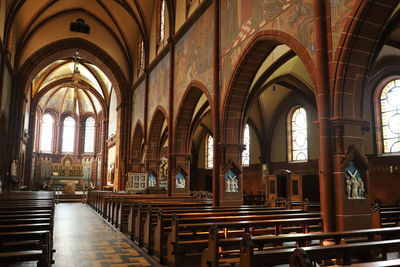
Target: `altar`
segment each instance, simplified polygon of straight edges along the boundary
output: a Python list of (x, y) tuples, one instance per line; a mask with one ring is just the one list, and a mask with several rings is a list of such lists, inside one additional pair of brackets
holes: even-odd
[(75, 162), (71, 155), (67, 154), (62, 158), (60, 163), (55, 163), (57, 162), (52, 163), (52, 176), (50, 176), (50, 181), (51, 185), (63, 185), (63, 193), (70, 194), (74, 194), (76, 185), (84, 185), (84, 178), (82, 170), (82, 164)]
[(84, 177), (82, 176), (51, 176), (51, 180), (50, 181), (52, 185), (61, 183), (66, 182), (75, 182), (75, 184), (83, 185), (83, 181)]
[(63, 185), (62, 192), (64, 194), (70, 195), (74, 195), (75, 193), (75, 192), (77, 181), (60, 180), (62, 181), (58, 182)]

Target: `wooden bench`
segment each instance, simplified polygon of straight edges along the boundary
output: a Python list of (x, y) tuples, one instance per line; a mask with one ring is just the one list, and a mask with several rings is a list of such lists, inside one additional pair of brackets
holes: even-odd
[(148, 253), (152, 253), (154, 246), (154, 239), (158, 239), (158, 244), (164, 243), (167, 239), (168, 235), (164, 229), (170, 229), (172, 222), (172, 218), (175, 214), (179, 218), (214, 217), (248, 215), (272, 215), (293, 213), (305, 213), (301, 210), (293, 210), (289, 211), (278, 208), (270, 208), (263, 206), (241, 206), (237, 207), (193, 208), (186, 210), (182, 208), (177, 209), (173, 207), (161, 209), (156, 209), (153, 207), (149, 207), (147, 212), (145, 221), (143, 226), (143, 230), (139, 230), (144, 233), (143, 242), (144, 250)]
[[(282, 244), (285, 242), (295, 242), (294, 247), (301, 247), (308, 253), (310, 249), (315, 256), (311, 260), (327, 260), (330, 258), (343, 258), (345, 264), (349, 264), (349, 259), (354, 258), (357, 254), (357, 246), (373, 249), (375, 245), (384, 247), (392, 242), (384, 243), (393, 239), (400, 241), (400, 227), (392, 227), (394, 228), (374, 229), (368, 229), (351, 231), (324, 233), (318, 233), (283, 236), (276, 237), (266, 236), (258, 236), (252, 237), (246, 234), (242, 239), (241, 243), (240, 262), (240, 266), (262, 266), (266, 264), (288, 264), (291, 256), (294, 250), (293, 245), (285, 248), (265, 247), (266, 244)], [(218, 246), (218, 242), (210, 245), (208, 250), (203, 257), (203, 266), (219, 266), (215, 259), (215, 249), (213, 246)], [(333, 241), (333, 245), (323, 246), (324, 240), (329, 240)], [(352, 253), (351, 258), (345, 253)], [(390, 250), (382, 251), (386, 254)], [(343, 253), (342, 247), (347, 252)], [(324, 251), (328, 251), (324, 257)], [(214, 251), (209, 251), (211, 247)], [(317, 257), (319, 251), (321, 255)], [(316, 239), (317, 243), (313, 243)], [(334, 250), (330, 251), (331, 247)]]
[(400, 221), (400, 207), (398, 206), (380, 206), (379, 204), (375, 203), (371, 206), (371, 211), (372, 227), (376, 228), (385, 227), (393, 227), (399, 225)]
[(0, 194), (0, 262), (8, 263), (24, 261), (37, 261), (39, 266), (50, 266), (52, 257), (53, 250), (52, 245), (53, 245), (52, 238), (54, 215), (54, 192), (11, 192)]
[[(261, 215), (258, 219), (255, 215), (254, 217), (241, 219), (238, 217), (237, 221), (232, 221), (227, 218), (223, 218), (219, 221), (214, 222), (210, 222), (209, 218), (204, 218), (203, 222), (187, 223), (181, 223), (180, 220), (174, 217), (171, 230), (168, 236), (167, 248), (168, 254), (168, 266), (184, 266), (196, 262), (200, 262), (202, 252), (208, 243), (208, 235), (211, 227), (216, 227), (217, 231), (223, 233), (225, 237), (242, 235), (245, 232), (255, 234), (260, 234), (271, 233), (279, 235), (285, 232), (285, 228), (290, 231), (308, 233), (311, 227), (316, 228), (320, 231), (322, 228), (322, 217), (296, 218), (264, 219)], [(155, 246), (155, 256), (160, 253), (159, 258), (163, 263), (163, 253), (162, 246), (159, 252)]]

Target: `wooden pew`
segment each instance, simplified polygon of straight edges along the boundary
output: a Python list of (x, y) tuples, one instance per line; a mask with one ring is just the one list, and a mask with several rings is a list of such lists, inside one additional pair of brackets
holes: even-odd
[(376, 203), (371, 206), (372, 227), (376, 228), (385, 227), (393, 227), (399, 225), (400, 221), (400, 207), (398, 206), (381, 206)]
[[(363, 242), (354, 243), (339, 245), (306, 247), (302, 248), (307, 254), (311, 261), (319, 262), (334, 259), (343, 263), (343, 265), (351, 265), (353, 259), (357, 259), (363, 261), (373, 261), (377, 258), (374, 252), (370, 251), (380, 251), (383, 255), (383, 260), (385, 260), (388, 252), (398, 251), (400, 247), (400, 239), (394, 239), (392, 240), (383, 240)], [(266, 250), (257, 251), (252, 246), (244, 248), (249, 244), (245, 244), (241, 250), (241, 252), (240, 267), (261, 266), (267, 266), (288, 263), (295, 249), (291, 248)]]
[(180, 199), (153, 199), (151, 200), (137, 200), (129, 202), (129, 215), (126, 217), (128, 218), (127, 225), (121, 226), (122, 232), (125, 228), (129, 237), (137, 243), (141, 245), (142, 243), (143, 230), (143, 226), (145, 222), (147, 214), (147, 208), (151, 206), (154, 209), (165, 209), (184, 210), (182, 209), (190, 210), (194, 210), (206, 208), (212, 203), (208, 200), (196, 200), (184, 201), (184, 202)]
[(54, 215), (54, 192), (11, 192), (0, 194), (0, 262), (5, 263), (24, 261), (38, 261), (38, 266), (50, 266), (53, 252), (52, 245), (52, 238)]
[[(142, 229), (139, 230), (144, 233), (143, 242), (144, 250), (148, 253), (152, 253), (154, 246), (154, 240), (157, 239), (157, 244), (163, 244), (167, 239), (168, 235), (168, 231), (163, 231), (170, 228), (172, 224), (172, 218), (175, 214), (179, 218), (194, 218), (198, 217), (202, 218), (207, 217), (235, 216), (246, 215), (270, 215), (304, 213), (302, 210), (292, 210), (290, 211), (279, 208), (271, 208), (263, 206), (240, 206), (238, 207), (217, 207), (213, 208), (211, 207), (184, 209), (181, 207), (177, 208), (173, 207), (158, 209), (154, 207), (149, 207), (147, 212), (145, 221)], [(320, 216), (319, 212), (318, 216)], [(317, 216), (317, 214), (313, 215)]]
[[(296, 242), (295, 247), (302, 247), (307, 253), (311, 251), (311, 255), (310, 259), (314, 261), (327, 260), (331, 258), (342, 258), (346, 265), (351, 263), (350, 260), (360, 255), (357, 247), (361, 248), (363, 260), (371, 260), (368, 253), (370, 250), (380, 248), (384, 255), (394, 248), (398, 249), (400, 242), (400, 227), (392, 227), (394, 228), (374, 229), (368, 229), (351, 231), (324, 233), (318, 233), (283, 236), (276, 237), (266, 236), (258, 236), (252, 237), (246, 234), (242, 239), (241, 243), (240, 262), (240, 266), (259, 266), (279, 264), (288, 264), (294, 249), (293, 247), (277, 249), (273, 247), (266, 248), (264, 244), (281, 244), (285, 242)], [(208, 261), (204, 255), (204, 266), (218, 266), (218, 262), (214, 260), (214, 256), (210, 255), (210, 251), (208, 251)], [(323, 246), (324, 240), (334, 240), (334, 245)], [(316, 240), (318, 245), (311, 242)], [(346, 243), (348, 239), (352, 243)]]
[[(238, 236), (238, 233), (249, 232), (253, 234), (262, 234), (267, 232), (279, 235), (284, 232), (285, 227), (292, 229), (294, 225), (296, 230), (304, 233), (308, 233), (311, 227), (318, 225), (319, 230), (322, 229), (322, 217), (289, 218), (271, 219), (272, 218), (264, 219), (261, 215), (258, 219), (255, 215), (254, 217), (241, 219), (239, 217), (236, 222), (222, 217), (220, 221), (210, 222), (210, 218), (204, 218), (203, 222), (199, 222), (198, 217), (194, 223), (181, 223), (178, 219), (174, 217), (171, 231), (168, 236), (167, 248), (168, 252), (168, 266), (182, 266), (192, 264), (195, 262), (200, 262), (202, 251), (208, 243), (208, 236), (209, 230), (212, 226), (223, 232), (226, 237), (233, 236)], [(161, 248), (161, 253), (160, 258), (162, 263), (163, 252)], [(189, 255), (197, 256), (191, 258)]]
[(161, 194), (161, 197), (154, 197), (150, 199), (138, 197), (134, 198), (126, 198), (120, 199), (116, 206), (115, 217), (115, 224), (117, 228), (121, 230), (121, 232), (126, 233), (130, 231), (128, 231), (129, 225), (129, 219), (133, 219), (130, 215), (132, 208), (139, 208), (140, 203), (144, 207), (150, 205), (150, 204), (154, 205), (159, 204), (157, 205), (166, 206), (168, 202), (174, 205), (175, 203), (179, 203), (183, 205), (195, 207), (198, 206), (212, 206), (212, 200), (207, 200), (195, 199), (192, 197), (183, 196), (179, 196), (167, 198)]
[[(154, 209), (160, 208), (163, 209), (167, 208), (168, 209), (172, 208), (176, 211), (179, 210), (183, 211), (187, 211), (191, 210), (194, 211), (200, 209), (207, 208), (203, 205), (208, 205), (210, 201), (206, 200), (193, 200), (193, 202), (182, 202), (179, 200), (165, 200), (162, 202), (142, 202), (136, 206), (136, 211), (134, 210), (132, 211), (134, 215), (132, 217), (132, 240), (141, 247), (143, 245), (144, 237), (147, 236), (144, 229), (148, 210), (148, 207), (152, 207)], [(135, 209), (135, 204), (132, 208)]]

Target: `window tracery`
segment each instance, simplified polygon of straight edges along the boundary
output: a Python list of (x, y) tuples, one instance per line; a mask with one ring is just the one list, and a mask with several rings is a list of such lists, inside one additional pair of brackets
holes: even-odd
[(289, 113), (288, 120), (288, 134), (289, 140), (288, 144), (289, 150), (289, 161), (304, 161), (308, 160), (308, 144), (307, 121), (307, 117), (305, 109), (302, 107), (298, 106), (293, 108)]
[(74, 152), (75, 136), (75, 120), (73, 117), (69, 116), (64, 119), (63, 123), (63, 127), (62, 146), (62, 152)]
[(41, 151), (50, 152), (52, 151), (53, 137), (53, 136), (54, 117), (47, 113), (43, 116), (42, 121), (42, 127), (41, 140), (40, 149)]
[(244, 129), (243, 138), (243, 143), (245, 146), (245, 148), (242, 153), (242, 165), (245, 166), (249, 166), (250, 162), (250, 133), (249, 126), (250, 125), (246, 124)]

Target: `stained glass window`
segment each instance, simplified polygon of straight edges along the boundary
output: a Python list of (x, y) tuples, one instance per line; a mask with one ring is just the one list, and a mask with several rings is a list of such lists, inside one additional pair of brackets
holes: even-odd
[(140, 69), (144, 69), (144, 45), (143, 41), (141, 41), (140, 46)]
[(41, 142), (40, 149), (43, 151), (47, 152), (51, 152), (52, 151), (53, 131), (54, 120), (52, 116), (49, 114), (45, 114), (42, 119), (42, 125)]
[(243, 152), (242, 153), (242, 165), (244, 166), (248, 166), (250, 163), (250, 135), (249, 126), (250, 125), (246, 124), (244, 129), (243, 138), (243, 143), (245, 146), (245, 148)]
[(164, 40), (165, 30), (165, 0), (162, 0), (160, 14), (160, 41), (162, 41)]
[(93, 153), (94, 151), (94, 146), (95, 128), (95, 121), (93, 117), (90, 117), (86, 119), (85, 128), (85, 136), (84, 149), (84, 153)]
[(383, 153), (396, 153), (400, 152), (400, 79), (395, 79), (386, 84), (381, 93), (380, 99), (381, 113), (381, 121), (383, 145)]
[(305, 109), (301, 107), (297, 107), (292, 110), (289, 114), (290, 117), (289, 122), (289, 128), (288, 126), (289, 131), (288, 135), (290, 139), (289, 142), (289, 161), (304, 161), (308, 159), (308, 145), (307, 122), (307, 117)]
[(209, 169), (213, 168), (213, 137), (211, 135), (207, 135), (206, 142), (206, 168), (210, 168)]
[(70, 117), (66, 117), (63, 122), (63, 127), (62, 146), (62, 152), (74, 152), (75, 131), (75, 121), (73, 117), (69, 116)]

